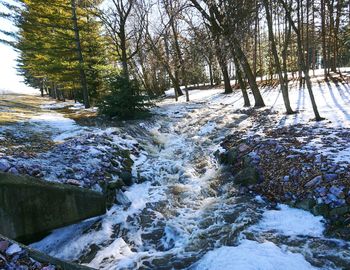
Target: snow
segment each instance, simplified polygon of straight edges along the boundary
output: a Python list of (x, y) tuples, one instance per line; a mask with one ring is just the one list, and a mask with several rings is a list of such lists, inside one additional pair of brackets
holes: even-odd
[(93, 107), (86, 109), (85, 108), (84, 104), (80, 103), (81, 102), (68, 101), (62, 102), (58, 101), (54, 101), (50, 100), (41, 105), (40, 104), (40, 108), (48, 110), (56, 110), (66, 108), (77, 112), (81, 111), (85, 111), (96, 112), (98, 108), (97, 107)]
[[(50, 110), (61, 109), (66, 107), (73, 106), (75, 105), (74, 101), (62, 102), (52, 101), (50, 101), (44, 104), (40, 105), (40, 108)], [(80, 106), (80, 103), (79, 104)]]
[(216, 124), (212, 122), (209, 122), (206, 124), (199, 130), (198, 135), (204, 135), (210, 133), (215, 129), (216, 125)]
[(319, 216), (314, 216), (309, 212), (300, 209), (292, 208), (288, 206), (283, 204), (278, 204), (279, 210), (268, 210), (263, 213), (262, 219), (257, 225), (253, 225), (250, 229), (254, 231), (276, 231), (281, 234), (288, 236), (297, 236), (299, 235), (317, 237), (322, 237), (324, 229), (325, 229), (323, 221), (324, 221), (323, 217)]
[[(123, 258), (132, 256), (134, 254), (133, 253), (130, 248), (122, 238), (117, 238), (115, 241), (106, 248), (101, 250), (97, 253), (95, 257), (88, 266), (91, 267), (98, 269), (107, 269), (103, 266), (110, 264), (112, 262), (109, 260), (119, 260)], [(131, 260), (126, 260), (122, 263), (117, 266), (113, 267), (109, 267), (107, 268), (111, 270), (114, 269), (116, 270), (121, 268), (119, 267), (127, 267), (131, 265), (133, 261)], [(107, 261), (106, 258), (111, 258)]]
[(77, 125), (74, 120), (65, 117), (61, 114), (56, 112), (48, 112), (37, 115), (33, 116), (29, 121), (30, 122), (36, 124), (39, 129), (50, 128), (56, 130), (56, 134), (53, 136), (53, 140), (56, 142), (64, 141), (65, 139), (79, 135), (82, 132), (83, 128)]
[(280, 269), (287, 270), (306, 270), (317, 269), (309, 264), (302, 255), (283, 250), (271, 242), (258, 243), (254, 241), (244, 240), (236, 247), (224, 246), (209, 252), (201, 259), (195, 269), (198, 270), (270, 270), (276, 270)]
[[(179, 256), (178, 250), (184, 251), (200, 233), (198, 225), (206, 208), (217, 203), (221, 203), (220, 210), (210, 214), (219, 221), (210, 227), (222, 226), (220, 212), (227, 202), (214, 192), (211, 194), (208, 187), (218, 175), (218, 169), (212, 155), (223, 138), (235, 130), (248, 128), (255, 124), (246, 114), (235, 111), (242, 108), (243, 102), (240, 91), (225, 96), (222, 89), (190, 90), (191, 102), (187, 103), (182, 96), (176, 104), (173, 99), (162, 100), (152, 111), (165, 117), (155, 124), (139, 123), (138, 127), (148, 132), (149, 138), (142, 141), (136, 130), (135, 139), (127, 135), (121, 137), (122, 130), (114, 128), (98, 131), (105, 134), (122, 149), (129, 149), (138, 142), (144, 150), (139, 156), (131, 155), (135, 162), (132, 171), (134, 177), (138, 176), (146, 181), (127, 188), (123, 194), (132, 202), (129, 208), (116, 204), (102, 217), (100, 227), (84, 233), (84, 228), (77, 225), (57, 230), (51, 235), (33, 246), (54, 256), (69, 260), (76, 260), (89, 249), (89, 245), (96, 244), (101, 248), (88, 266), (100, 269), (119, 269), (123, 267), (132, 268), (131, 264), (139, 262), (141, 255), (150, 258), (172, 255)], [(267, 241), (261, 243), (244, 239), (237, 242), (238, 246), (223, 246), (208, 252), (196, 265), (196, 269), (284, 269), (315, 269), (303, 256), (305, 250), (298, 250), (300, 253), (291, 253), (290, 248)], [(290, 97), (293, 108), (299, 110), (298, 114), (285, 116), (282, 96), (277, 89), (263, 88), (262, 93), (267, 106), (257, 111), (270, 108), (279, 112), (276, 116), (281, 127), (301, 123), (306, 123), (317, 128), (328, 127), (350, 127), (350, 119), (346, 112), (350, 110), (350, 103), (344, 100), (346, 89), (330, 83), (329, 87), (324, 83), (314, 89), (321, 115), (333, 122), (309, 122), (314, 116), (308, 99), (307, 90), (300, 90), (291, 83)], [(322, 217), (316, 217), (308, 212), (279, 204), (279, 210), (264, 210), (261, 220), (256, 224), (250, 226), (245, 231), (264, 233), (278, 237), (283, 236), (311, 238), (323, 238), (324, 225)], [(43, 115), (38, 120), (38, 125), (48, 125), (62, 133), (77, 137), (81, 128), (76, 129), (76, 123), (65, 120), (63, 116), (50, 111), (50, 117)], [(155, 245), (147, 243), (142, 235), (146, 232), (159, 229), (156, 224), (160, 219), (164, 225), (164, 233), (161, 240), (168, 253), (157, 249)], [(140, 220), (146, 216), (143, 210), (153, 209), (156, 216), (150, 225), (141, 224)], [(170, 210), (162, 212), (151, 205), (165, 203)], [(264, 207), (265, 201), (258, 195), (254, 200), (260, 210)], [(194, 159), (204, 163), (205, 172), (200, 174)], [(322, 141), (314, 140), (314, 146), (319, 149), (323, 147)], [(98, 154), (98, 147), (90, 150), (89, 154)], [(118, 228), (123, 233), (122, 237), (114, 235)], [(56, 134), (61, 140), (66, 139), (65, 135)], [(57, 105), (50, 105), (53, 109)]]

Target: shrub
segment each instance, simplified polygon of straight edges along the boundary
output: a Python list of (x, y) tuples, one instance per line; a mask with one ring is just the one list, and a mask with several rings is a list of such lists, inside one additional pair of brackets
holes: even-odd
[(148, 110), (152, 105), (148, 96), (147, 95), (143, 95), (138, 83), (136, 80), (131, 80), (119, 75), (112, 78), (108, 79), (109, 92), (103, 96), (98, 105), (99, 112), (109, 117), (113, 117), (117, 116), (121, 119), (133, 119), (148, 112)]

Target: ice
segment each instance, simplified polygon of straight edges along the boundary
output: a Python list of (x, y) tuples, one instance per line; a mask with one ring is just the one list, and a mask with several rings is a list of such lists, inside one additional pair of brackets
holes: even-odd
[(266, 210), (263, 214), (262, 220), (256, 225), (253, 225), (250, 229), (254, 230), (265, 231), (276, 231), (281, 234), (289, 236), (295, 236), (300, 235), (316, 237), (322, 237), (324, 229), (323, 217), (319, 216), (315, 216), (308, 212), (300, 209), (292, 208), (288, 206), (283, 204), (278, 204), (279, 210)]
[(286, 270), (306, 270), (317, 269), (308, 262), (305, 259), (302, 255), (283, 250), (271, 242), (258, 243), (258, 242), (247, 240), (243, 240), (237, 247), (224, 246), (209, 252), (201, 259), (194, 269), (199, 270), (277, 270), (281, 269)]

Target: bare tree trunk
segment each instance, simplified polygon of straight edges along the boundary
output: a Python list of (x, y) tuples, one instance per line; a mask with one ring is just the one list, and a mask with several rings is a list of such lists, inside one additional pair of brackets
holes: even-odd
[(327, 61), (326, 42), (326, 29), (325, 22), (326, 24), (325, 6), (325, 1), (327, 0), (321, 0), (321, 28), (322, 44), (323, 62), (324, 75), (324, 79), (327, 80), (328, 76), (327, 67)]
[(239, 44), (238, 40), (234, 37), (232, 37), (231, 47), (232, 46), (233, 46), (233, 50), (242, 67), (247, 78), (255, 100), (255, 107), (264, 107), (265, 105), (262, 97), (257, 84), (253, 73), (251, 69), (248, 61), (246, 57)]
[(221, 49), (221, 47), (220, 40), (218, 36), (213, 34), (214, 38), (215, 53), (221, 70), (224, 82), (225, 92), (225, 94), (228, 94), (233, 92), (230, 82), (230, 80), (228, 72), (226, 60), (224, 54)]
[(299, 65), (301, 70), (303, 70), (307, 87), (312, 105), (313, 111), (315, 116), (315, 120), (318, 121), (325, 120), (320, 115), (318, 111), (317, 105), (314, 97), (312, 87), (311, 80), (309, 75), (309, 71), (305, 63), (304, 54), (303, 56), (302, 41), (300, 31), (300, 29), (296, 27), (292, 18), (291, 14), (287, 5), (284, 0), (277, 0), (281, 3), (285, 10), (287, 18), (297, 37), (297, 44), (299, 59)]
[(237, 57), (233, 54), (233, 56), (236, 72), (236, 76), (238, 80), (242, 93), (244, 101), (244, 107), (249, 107), (251, 106), (249, 98), (246, 87), (246, 83), (244, 81), (242, 77), (242, 73), (239, 62), (238, 61)]
[(174, 38), (174, 41), (176, 53), (179, 60), (181, 73), (182, 79), (182, 81), (185, 87), (186, 101), (189, 102), (189, 95), (187, 81), (187, 75), (185, 71), (185, 63), (182, 56), (178, 40), (178, 34), (173, 17), (171, 17), (170, 22)]
[(282, 72), (282, 70), (278, 54), (272, 25), (272, 20), (269, 8), (269, 4), (268, 0), (263, 0), (264, 8), (265, 6), (266, 17), (268, 25), (269, 38), (271, 45), (272, 52), (275, 62), (275, 66), (278, 76), (281, 90), (287, 114), (293, 114), (294, 112), (291, 107), (288, 92), (288, 83), (285, 82)]
[(213, 76), (212, 63), (210, 59), (209, 58), (208, 63), (209, 70), (210, 84), (212, 86), (214, 86)]

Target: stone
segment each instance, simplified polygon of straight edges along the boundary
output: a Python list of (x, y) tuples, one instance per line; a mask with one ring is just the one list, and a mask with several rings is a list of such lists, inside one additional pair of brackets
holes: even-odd
[(312, 209), (312, 213), (317, 216), (320, 215), (325, 216), (323, 217), (328, 217), (329, 215), (330, 208), (329, 207), (327, 204), (319, 204), (315, 205)]
[(283, 181), (286, 182), (288, 182), (290, 180), (290, 176), (288, 175), (287, 175), (283, 177)]
[(322, 179), (322, 176), (320, 175), (313, 178), (313, 179), (307, 182), (304, 186), (307, 187), (312, 187), (317, 185), (321, 183)]
[(316, 205), (316, 201), (313, 199), (305, 199), (301, 201), (300, 201), (295, 204), (296, 207), (301, 209), (309, 211)]
[(11, 247), (10, 245), (6, 251), (6, 254), (10, 256), (14, 254), (18, 253), (22, 251), (22, 248), (17, 244), (12, 244)]
[(343, 215), (347, 213), (350, 213), (350, 206), (341, 206), (343, 207), (332, 208), (334, 209), (330, 210), (330, 215), (333, 216), (338, 215), (336, 216), (340, 215)]
[(343, 189), (339, 187), (335, 186), (331, 186), (331, 188), (329, 190), (332, 194), (338, 197), (339, 197), (339, 196), (342, 192)]
[(131, 186), (133, 183), (132, 176), (131, 172), (126, 171), (122, 171), (119, 176), (122, 180), (127, 186)]
[(5, 159), (0, 159), (0, 171), (5, 172), (10, 169), (11, 166), (9, 162)]
[(72, 179), (67, 179), (66, 182), (66, 184), (68, 184), (76, 186), (81, 186), (81, 184), (78, 180)]
[(247, 186), (257, 184), (259, 180), (259, 174), (257, 170), (253, 167), (246, 167), (237, 173), (234, 178), (235, 183), (239, 184), (243, 186)]
[(220, 160), (219, 158), (220, 163), (231, 165), (235, 164), (237, 162), (238, 154), (239, 156), (237, 149), (235, 148), (231, 148), (220, 156)]
[(124, 186), (125, 186), (125, 184), (122, 179), (118, 178), (118, 179), (111, 181), (107, 184), (107, 189), (113, 190), (120, 189)]
[(241, 152), (245, 152), (251, 148), (247, 145), (248, 144), (242, 143), (238, 146), (238, 150)]
[(332, 181), (337, 179), (338, 177), (338, 175), (336, 174), (325, 174), (324, 177), (325, 180), (328, 181)]
[(9, 242), (5, 240), (1, 241), (0, 242), (0, 252), (2, 252), (2, 253), (6, 251), (9, 246)]
[(279, 144), (277, 144), (275, 148), (275, 153), (280, 153), (284, 151), (285, 151), (285, 150), (284, 146), (283, 146)]
[(117, 203), (118, 203), (124, 206), (129, 207), (131, 204), (131, 202), (127, 196), (120, 190), (118, 190), (116, 194), (116, 199)]
[(11, 167), (8, 171), (8, 173), (17, 174), (15, 175), (19, 174), (18, 170), (14, 167)]

